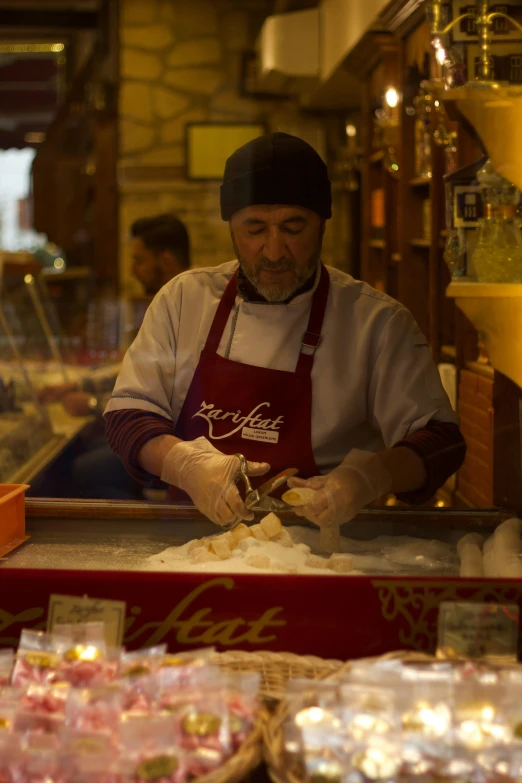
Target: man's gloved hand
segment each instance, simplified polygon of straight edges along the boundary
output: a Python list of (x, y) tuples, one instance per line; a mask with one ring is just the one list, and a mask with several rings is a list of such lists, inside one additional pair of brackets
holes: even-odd
[(287, 482), (290, 487), (306, 487), (316, 491), (314, 499), (306, 505), (293, 507), (294, 512), (321, 526), (339, 525), (350, 520), (363, 508), (374, 500), (390, 491), (392, 483), (392, 477), (380, 458), (374, 453), (353, 449), (338, 467), (328, 474), (314, 477), (308, 480), (293, 478)]
[[(213, 522), (221, 526), (230, 524), (237, 519), (250, 520), (254, 519), (254, 514), (245, 507), (234, 480), (239, 468), (239, 459), (234, 456), (228, 456), (219, 451), (203, 436), (191, 441), (179, 442), (168, 452), (163, 461), (161, 479), (169, 484), (177, 487), (189, 495), (198, 509)], [(265, 474), (270, 468), (269, 464), (248, 461), (248, 476), (257, 476)]]

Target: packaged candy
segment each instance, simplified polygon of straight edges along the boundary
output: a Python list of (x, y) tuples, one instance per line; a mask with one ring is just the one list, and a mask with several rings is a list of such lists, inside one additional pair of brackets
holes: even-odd
[(121, 746), (120, 769), (122, 783), (149, 783), (153, 781), (164, 783), (184, 783), (188, 780), (189, 772), (186, 756), (180, 749), (175, 739), (175, 726), (171, 716), (151, 716), (146, 718), (139, 717), (123, 722), (120, 733)]
[(233, 751), (237, 750), (246, 739), (253, 727), (259, 704), (260, 674), (223, 673), (222, 677), (229, 717), (229, 725)]
[(16, 735), (9, 733), (0, 731), (0, 783), (13, 783), (12, 769), (15, 758), (20, 755), (19, 739)]
[(160, 690), (160, 670), (166, 653), (166, 644), (129, 653), (121, 654), (119, 675), (123, 694), (123, 708), (126, 713), (134, 715), (145, 715), (151, 712)]
[(26, 689), (8, 687), (0, 687), (0, 734), (14, 731), (14, 717), (21, 699)]
[(94, 733), (99, 733), (110, 736), (116, 741), (123, 707), (123, 700), (121, 688), (115, 686), (90, 689), (70, 689), (66, 705), (66, 722), (68, 727), (75, 730)]
[(456, 744), (471, 751), (478, 751), (505, 743), (510, 739), (512, 733), (509, 726), (506, 705), (505, 687), (500, 684), (494, 684), (486, 686), (473, 681), (464, 681), (455, 684), (454, 693), (454, 735)]
[(59, 744), (56, 736), (36, 733), (26, 736), (23, 742), (11, 756), (10, 765), (10, 771), (12, 778), (12, 783), (65, 783), (60, 771), (59, 754)]
[(8, 685), (10, 684), (14, 661), (14, 652), (10, 649), (0, 649), (0, 687)]
[(361, 740), (371, 734), (380, 735), (389, 734), (396, 726), (397, 719), (396, 698), (396, 691), (390, 688), (378, 687), (373, 687), (356, 683), (351, 683), (340, 686), (340, 696), (341, 704), (340, 713), (345, 733), (355, 740)]
[(109, 735), (67, 728), (62, 733), (61, 738), (60, 768), (64, 783), (119, 783), (119, 776), (118, 767), (119, 755)]
[(20, 642), (17, 652), (11, 680), (12, 685), (16, 687), (26, 686), (33, 683), (45, 685), (53, 682), (56, 677), (59, 656), (52, 651), (51, 640), (47, 634), (41, 631), (23, 630), (21, 634)]
[(45, 685), (31, 684), (25, 691), (21, 698), (15, 713), (14, 722), (14, 730), (20, 734), (24, 734), (37, 732), (49, 734), (57, 734), (65, 723), (66, 700), (68, 695), (69, 686), (65, 684)]
[(210, 647), (173, 654), (165, 654), (161, 664), (161, 669), (166, 671), (170, 674), (171, 682), (177, 681), (178, 687), (185, 687), (191, 683), (191, 678), (195, 670), (210, 666), (212, 657), (215, 652), (215, 647)]
[(86, 623), (75, 625), (56, 625), (51, 636), (51, 645), (53, 650), (59, 657), (57, 679), (69, 683), (75, 687), (86, 687), (103, 685), (114, 677), (115, 663), (108, 660), (104, 630), (104, 625), (100, 623)]

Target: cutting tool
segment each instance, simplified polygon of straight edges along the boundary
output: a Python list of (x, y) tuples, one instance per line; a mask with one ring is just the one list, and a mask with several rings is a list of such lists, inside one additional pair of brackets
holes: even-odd
[[(262, 499), (269, 497), (274, 490), (286, 483), (287, 480), (297, 474), (298, 470), (294, 468), (289, 468), (277, 474), (273, 477), (265, 482), (256, 489), (253, 489), (248, 474), (248, 463), (244, 455), (238, 453), (234, 455), (239, 458), (239, 470), (235, 478), (235, 484), (242, 480), (245, 486), (246, 492), (244, 503), (247, 509), (251, 509), (255, 506), (259, 504)], [(238, 519), (222, 529), (230, 531), (233, 530), (239, 525), (242, 520)], [(271, 499), (276, 503), (276, 499)], [(285, 508), (287, 504), (282, 504)]]

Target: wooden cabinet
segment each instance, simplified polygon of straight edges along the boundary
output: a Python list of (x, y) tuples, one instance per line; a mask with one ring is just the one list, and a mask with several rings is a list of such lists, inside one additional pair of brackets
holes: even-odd
[[(435, 361), (455, 364), (457, 368), (458, 408), (468, 446), (466, 461), (456, 480), (446, 486), (440, 496), (446, 502), (471, 506), (490, 506), (495, 504), (522, 511), (519, 405), (522, 391), (490, 366), (479, 347), (478, 334), (466, 317), (445, 293), (452, 277), (444, 260), (446, 233), (444, 176), (452, 167), (459, 168), (475, 161), (484, 154), (467, 127), (451, 120), (437, 106), (440, 97), (433, 92), (426, 126), (429, 134), (431, 177), (418, 171), (415, 98), (423, 80), (432, 80), (440, 76), (440, 69), (432, 54), (428, 27), (421, 12), (408, 14), (404, 3), (396, 2), (396, 16), (387, 18), (387, 25), (394, 33), (367, 34), (349, 59), (349, 66), (361, 78), (361, 136), (363, 143), (361, 170), (362, 189), (361, 278), (399, 300), (412, 312), (420, 328), (428, 338)], [(397, 90), (401, 101), (395, 113), (386, 106), (385, 94), (390, 85)], [(452, 148), (457, 147), (450, 162), (444, 142), (450, 132), (455, 134)]]

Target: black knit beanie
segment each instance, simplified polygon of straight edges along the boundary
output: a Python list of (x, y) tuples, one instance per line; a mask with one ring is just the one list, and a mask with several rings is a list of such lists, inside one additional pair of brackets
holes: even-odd
[(228, 158), (220, 191), (221, 215), (223, 220), (228, 221), (234, 213), (248, 206), (264, 204), (276, 204), (300, 206), (312, 210), (325, 219), (331, 218), (331, 189), (326, 166), (317, 152), (306, 142), (295, 136), (280, 132), (264, 135), (253, 140), (238, 149)]

